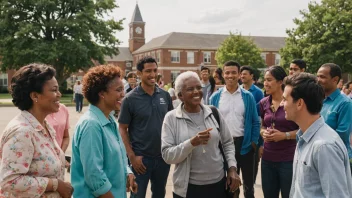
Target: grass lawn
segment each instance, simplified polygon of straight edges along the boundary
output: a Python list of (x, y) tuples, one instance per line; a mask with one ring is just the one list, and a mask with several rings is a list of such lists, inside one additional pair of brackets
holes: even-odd
[[(63, 94), (61, 98), (60, 102), (66, 105), (72, 105), (76, 104), (72, 101), (73, 99), (73, 95), (71, 94)], [(6, 94), (2, 93), (0, 93), (0, 99), (12, 99), (11, 95), (7, 93)], [(88, 104), (85, 100), (84, 103), (85, 105)]]
[(12, 98), (10, 94), (8, 93), (0, 93), (0, 99), (11, 99)]

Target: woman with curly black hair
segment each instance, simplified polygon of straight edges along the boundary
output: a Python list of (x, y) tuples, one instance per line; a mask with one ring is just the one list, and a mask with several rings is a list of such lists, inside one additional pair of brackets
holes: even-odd
[(64, 181), (65, 161), (65, 157), (63, 152), (55, 139), (56, 135), (55, 131), (45, 120), (46, 116), (59, 110), (60, 105), (59, 103), (61, 95), (57, 81), (55, 78), (55, 69), (49, 66), (41, 64), (30, 64), (19, 69), (14, 75), (11, 81), (11, 93), (14, 105), (20, 109), (21, 113), (11, 120), (2, 134), (0, 145), (0, 197), (60, 197), (67, 198), (72, 196), (73, 189), (70, 183)]
[(133, 193), (137, 191), (137, 185), (135, 182), (135, 177), (127, 164), (127, 158), (125, 149), (114, 116), (114, 110), (119, 108), (121, 101), (124, 96), (124, 85), (120, 78), (121, 72), (120, 68), (112, 65), (92, 67), (83, 77), (83, 95), (89, 101), (90, 105), (87, 112), (81, 117), (76, 126), (72, 144), (71, 182), (75, 189), (73, 197), (83, 197), (87, 198), (94, 197), (112, 197), (127, 198), (126, 188), (132, 189)]

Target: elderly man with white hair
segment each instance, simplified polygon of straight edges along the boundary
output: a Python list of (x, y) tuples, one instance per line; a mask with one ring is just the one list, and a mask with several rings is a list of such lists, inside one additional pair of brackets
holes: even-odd
[[(177, 108), (167, 113), (164, 120), (162, 128), (162, 156), (166, 163), (171, 164), (176, 164), (173, 176), (173, 198), (188, 197), (203, 197), (201, 198), (226, 197), (227, 192), (233, 192), (241, 186), (241, 181), (236, 171), (236, 167), (235, 150), (232, 137), (228, 128), (221, 114), (219, 112), (219, 123), (215, 117), (211, 108), (202, 104), (201, 102), (203, 94), (202, 89), (201, 82), (198, 75), (194, 72), (189, 71), (181, 74), (177, 77), (175, 84), (175, 92), (182, 102)], [(219, 145), (220, 141), (222, 144), (222, 149), (228, 165), (227, 179), (225, 173), (223, 159)]]

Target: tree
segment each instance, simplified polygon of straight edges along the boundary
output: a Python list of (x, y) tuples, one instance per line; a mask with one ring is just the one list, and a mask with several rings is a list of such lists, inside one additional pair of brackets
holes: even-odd
[(294, 22), (298, 27), (286, 30), (288, 36), (285, 47), (280, 50), (281, 57), (284, 65), (288, 66), (291, 60), (297, 58), (303, 59), (307, 62), (308, 68), (308, 72), (316, 73), (319, 67), (325, 63), (332, 62), (341, 66), (344, 72), (352, 72), (352, 30), (352, 0), (322, 0), (321, 4), (314, 2), (309, 3), (308, 10), (301, 10), (300, 13), (302, 15), (301, 19), (295, 17)]
[(216, 58), (217, 62), (220, 67), (227, 61), (232, 60), (239, 62), (241, 64), (249, 65), (255, 68), (261, 68), (265, 66), (264, 60), (261, 58), (260, 53), (261, 55), (261, 50), (254, 44), (253, 40), (249, 37), (245, 37), (240, 34), (236, 33), (237, 34), (230, 33), (230, 36), (224, 40), (218, 49), (216, 53)]
[(119, 41), (114, 35), (117, 31), (122, 31), (122, 23), (124, 19), (117, 21), (108, 17), (114, 9), (118, 7), (113, 0), (0, 0), (0, 46), (1, 68), (4, 71), (8, 69), (16, 69), (29, 63), (38, 62), (52, 65), (57, 71), (57, 79), (61, 85), (71, 73), (94, 65), (94, 62), (104, 63), (104, 55), (112, 56), (117, 54)]

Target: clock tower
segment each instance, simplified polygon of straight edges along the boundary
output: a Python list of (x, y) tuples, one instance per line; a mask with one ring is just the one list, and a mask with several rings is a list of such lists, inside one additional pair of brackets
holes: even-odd
[(137, 3), (133, 14), (132, 19), (129, 25), (129, 48), (131, 52), (134, 52), (145, 44), (145, 23), (142, 18), (138, 4)]

